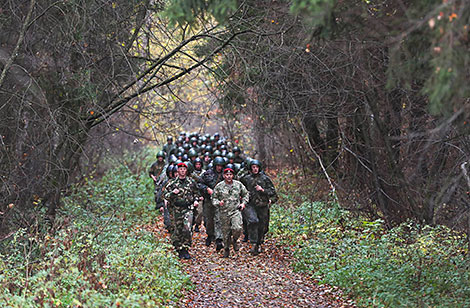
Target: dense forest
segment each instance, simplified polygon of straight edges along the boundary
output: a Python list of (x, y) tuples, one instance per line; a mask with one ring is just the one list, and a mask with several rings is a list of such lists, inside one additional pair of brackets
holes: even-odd
[[(283, 177), (286, 170), (317, 185), (310, 190), (302, 190), (307, 199), (335, 203), (343, 210), (369, 221), (380, 221), (380, 231), (409, 226), (445, 227), (466, 237), (466, 259), (470, 246), (470, 83), (470, 2), (463, 0), (291, 0), (255, 1), (219, 0), (2, 0), (0, 7), (0, 235), (3, 249), (10, 244), (18, 230), (50, 232), (58, 229), (57, 215), (80, 186), (93, 178), (101, 178), (125, 159), (109, 165), (109, 159), (139, 153), (150, 146), (155, 149), (162, 146), (167, 135), (176, 135), (181, 131), (220, 132)], [(301, 204), (287, 201), (284, 207), (295, 208)]]

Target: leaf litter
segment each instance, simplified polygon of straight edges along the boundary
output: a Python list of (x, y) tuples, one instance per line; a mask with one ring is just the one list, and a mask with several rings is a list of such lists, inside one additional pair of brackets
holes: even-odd
[[(232, 248), (230, 258), (222, 258), (223, 250), (217, 253), (213, 244), (209, 247), (205, 246), (205, 236), (204, 227), (201, 227), (201, 232), (193, 234), (193, 244), (190, 252), (193, 259), (181, 261), (187, 274), (191, 277), (193, 288), (184, 290), (182, 299), (176, 303), (176, 307), (292, 307), (332, 307), (351, 308), (356, 307), (353, 301), (345, 297), (339, 288), (323, 284), (319, 284), (317, 280), (304, 274), (294, 272), (290, 264), (292, 259), (289, 252), (276, 244), (276, 240), (269, 237), (263, 247), (262, 253), (257, 256), (250, 255), (249, 251), (250, 245), (240, 241), (240, 251), (234, 253)], [(147, 228), (160, 238), (169, 236), (163, 226), (161, 215), (156, 224)]]

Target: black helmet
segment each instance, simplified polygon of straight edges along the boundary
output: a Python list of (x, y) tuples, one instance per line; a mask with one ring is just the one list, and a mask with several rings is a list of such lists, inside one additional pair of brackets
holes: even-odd
[(167, 136), (167, 141), (173, 141), (173, 137), (171, 136)]
[(201, 163), (202, 165), (203, 162), (201, 158), (197, 157), (193, 162), (194, 164), (199, 163)]
[(240, 170), (241, 168), (241, 164), (236, 163), (232, 164), (234, 165), (234, 168), (233, 169), (236, 175)]
[(235, 168), (234, 164), (229, 163), (225, 165), (225, 168), (229, 168), (233, 170), (234, 170), (235, 173)]
[(212, 156), (214, 157), (221, 156), (222, 152), (221, 154), (221, 151), (217, 150), (213, 152)]
[(238, 146), (234, 146), (236, 147), (233, 147), (232, 152), (234, 153), (239, 152), (237, 153), (241, 153), (241, 151), (239, 147)]
[(186, 154), (184, 154), (182, 159), (183, 161), (187, 161), (188, 159), (188, 155)]
[(222, 157), (219, 156), (215, 157), (215, 158), (212, 163), (213, 163), (214, 169), (215, 167), (215, 166), (219, 165), (223, 166), (225, 165), (225, 161)]
[(212, 146), (208, 145), (205, 147), (205, 151), (211, 153), (212, 153), (213, 149)]
[(171, 155), (169, 159), (169, 162), (175, 164), (178, 159), (177, 158), (175, 155)]
[(257, 165), (261, 170), (262, 166), (262, 165), (260, 161), (256, 159), (252, 159), (254, 160), (251, 160), (249, 164), (249, 166), (250, 170), (253, 165)]
[(185, 151), (189, 151), (189, 150), (191, 146), (187, 143), (185, 143), (184, 145), (183, 143), (183, 148)]
[(171, 165), (168, 165), (166, 169), (166, 174), (169, 179), (170, 177), (170, 173), (173, 173), (175, 170), (175, 166)]
[(183, 162), (187, 165), (188, 173), (187, 171), (188, 175), (192, 173), (194, 170), (195, 169), (193, 164), (189, 161), (187, 161)]
[(195, 149), (193, 148), (191, 148), (188, 153), (188, 155), (191, 159), (191, 157), (196, 157), (197, 155), (197, 153)]
[(226, 157), (229, 159), (234, 159), (235, 157), (234, 153), (230, 152), (228, 153), (227, 153)]
[(165, 158), (166, 156), (164, 151), (159, 151), (156, 156), (157, 158), (161, 157)]
[(214, 135), (214, 138), (220, 138), (220, 135), (217, 131)]

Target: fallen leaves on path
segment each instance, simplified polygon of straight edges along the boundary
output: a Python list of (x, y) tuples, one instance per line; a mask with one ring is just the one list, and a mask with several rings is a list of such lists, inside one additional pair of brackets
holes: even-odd
[[(204, 245), (205, 238), (204, 227), (201, 233), (194, 233), (191, 252), (192, 259), (181, 261), (185, 266), (185, 271), (189, 274), (194, 285), (194, 289), (185, 291), (184, 295), (177, 307), (355, 307), (352, 300), (344, 299), (341, 291), (337, 288), (325, 285), (318, 285), (315, 280), (293, 271), (290, 266), (290, 255), (277, 246), (273, 239), (269, 239), (263, 247), (263, 252), (257, 256), (250, 256), (249, 251), (249, 243), (241, 243), (240, 251), (235, 254), (231, 248), (231, 256), (227, 258), (222, 258), (222, 251), (217, 253), (213, 244), (209, 247)], [(165, 233), (160, 220), (157, 225), (151, 229), (160, 236)]]

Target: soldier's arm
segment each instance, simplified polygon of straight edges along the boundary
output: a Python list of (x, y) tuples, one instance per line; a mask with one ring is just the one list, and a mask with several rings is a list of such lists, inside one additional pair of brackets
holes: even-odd
[(173, 181), (169, 180), (165, 186), (164, 185), (163, 192), (163, 198), (168, 201), (170, 201), (172, 196), (172, 183)]
[(248, 204), (249, 200), (249, 193), (245, 186), (242, 183), (241, 186), (241, 196), (242, 198), (241, 203), (245, 204), (244, 205)]
[(155, 182), (156, 180), (156, 178), (154, 174), (155, 170), (155, 163), (153, 163), (150, 167), (148, 173), (150, 178), (151, 177)]
[(278, 197), (274, 186), (271, 180), (267, 177), (265, 179), (265, 183), (264, 192), (270, 199), (272, 203), (275, 203), (278, 199)]
[(216, 186), (214, 189), (214, 193), (212, 195), (212, 202), (214, 206), (219, 206), (221, 201), (220, 187)]
[(198, 184), (199, 189), (202, 191), (207, 193), (208, 183), (208, 176), (207, 172), (204, 172), (201, 177), (201, 182), (199, 183)]

